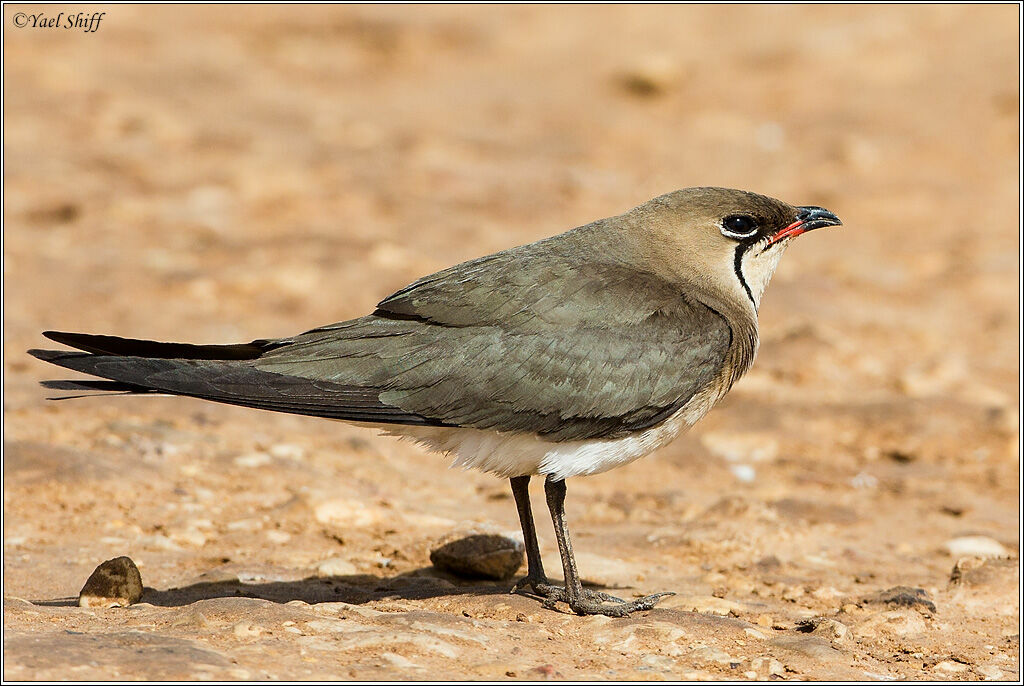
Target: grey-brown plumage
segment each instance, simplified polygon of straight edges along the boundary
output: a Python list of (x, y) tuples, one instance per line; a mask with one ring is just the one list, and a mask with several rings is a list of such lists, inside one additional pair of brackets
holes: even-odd
[[(636, 603), (610, 606), (573, 589), (574, 565), (560, 511), (566, 476), (604, 471), (652, 451), (704, 414), (751, 365), (757, 346), (756, 312), (762, 293), (789, 238), (811, 229), (840, 223), (834, 215), (817, 207), (794, 207), (771, 198), (730, 189), (698, 188), (663, 195), (622, 215), (588, 224), (563, 234), (457, 265), (423, 278), (381, 301), (373, 313), (287, 338), (221, 346), (164, 343), (49, 331), (47, 337), (86, 352), (30, 351), (40, 359), (107, 380), (46, 382), (52, 388), (140, 393), (157, 391), (276, 411), (374, 424), (456, 456), (459, 463), (510, 476), (523, 518), (524, 479), (535, 473), (548, 475), (549, 504), (556, 521), (567, 581), (561, 597), (547, 582), (531, 552), (529, 584), (548, 598), (565, 598), (576, 611), (619, 614), (640, 608)], [(533, 528), (522, 520), (529, 550)]]

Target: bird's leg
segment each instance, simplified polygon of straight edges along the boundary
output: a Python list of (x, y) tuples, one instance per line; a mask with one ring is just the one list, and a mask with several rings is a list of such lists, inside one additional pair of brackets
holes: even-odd
[[(547, 503), (551, 514), (562, 562), (565, 581), (565, 585), (562, 597), (556, 598), (549, 597), (548, 605), (557, 600), (564, 600), (574, 612), (580, 615), (605, 615), (615, 617), (624, 617), (635, 611), (649, 610), (654, 607), (661, 598), (674, 593), (660, 593), (643, 597), (629, 602), (598, 592), (589, 592), (584, 590), (575, 564), (567, 523), (565, 519), (564, 504), (566, 489), (564, 480), (555, 480), (549, 475), (545, 482), (545, 491)], [(609, 601), (615, 604), (603, 605), (603, 601)]]
[[(524, 536), (528, 566), (528, 574), (513, 585), (509, 593), (514, 593), (527, 587), (531, 589), (533, 593), (546, 599), (546, 604), (553, 605), (554, 602), (567, 600), (566, 592), (564, 587), (552, 585), (545, 574), (540, 554), (535, 525), (531, 508), (528, 487), (531, 476), (510, 477), (511, 484)], [(624, 602), (622, 600), (601, 592), (583, 589), (583, 598), (599, 602), (606, 600)]]
[(528, 585), (536, 593), (543, 595), (538, 588), (550, 585), (543, 568), (530, 501), (528, 487), (531, 476), (527, 475), (510, 478), (511, 487), (516, 504), (523, 533), (528, 565), (528, 574), (516, 582), (509, 593), (515, 593)]

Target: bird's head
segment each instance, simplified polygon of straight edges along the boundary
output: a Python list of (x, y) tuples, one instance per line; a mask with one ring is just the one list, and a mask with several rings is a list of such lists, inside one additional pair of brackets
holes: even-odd
[(644, 226), (644, 252), (663, 269), (667, 268), (677, 279), (712, 291), (732, 301), (739, 300), (750, 305), (756, 311), (765, 288), (791, 239), (808, 231), (842, 223), (832, 212), (816, 206), (794, 206), (769, 197), (739, 190), (709, 187), (699, 187), (680, 190), (658, 197), (632, 211)]

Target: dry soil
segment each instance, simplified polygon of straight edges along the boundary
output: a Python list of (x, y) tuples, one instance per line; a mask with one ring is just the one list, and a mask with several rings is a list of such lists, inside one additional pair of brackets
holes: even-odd
[[(1019, 678), (1018, 6), (911, 6), (471, 7), (108, 7), (97, 31), (15, 27), (16, 12), (79, 12), (75, 7), (4, 6), (4, 677), (8, 679), (543, 679), (1015, 679)], [(508, 592), (509, 583), (463, 581), (430, 568), (431, 542), (461, 529), (518, 531), (507, 482), (447, 468), (447, 459), (349, 425), (170, 398), (115, 398), (49, 402), (37, 382), (56, 371), (24, 354), (49, 328), (210, 343), (280, 336), (363, 314), (385, 295), (432, 270), (620, 212), (663, 192), (693, 184), (740, 187), (836, 211), (846, 226), (805, 236), (790, 248), (761, 306), (761, 350), (753, 370), (695, 430), (650, 457), (608, 474), (569, 481), (568, 508), (584, 577), (623, 596), (673, 589), (679, 594), (630, 619), (581, 618)], [(75, 596), (98, 563), (122, 554), (137, 561), (147, 591), (130, 608), (78, 608)], [(559, 569), (552, 531), (539, 507), (542, 549), (551, 570)]]

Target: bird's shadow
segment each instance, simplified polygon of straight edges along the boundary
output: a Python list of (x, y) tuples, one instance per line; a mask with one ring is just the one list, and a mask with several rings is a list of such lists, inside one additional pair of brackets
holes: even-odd
[[(510, 594), (515, 578), (497, 581), (463, 578), (440, 571), (433, 567), (424, 567), (390, 577), (381, 577), (368, 574), (329, 576), (310, 576), (302, 579), (282, 581), (243, 581), (234, 576), (207, 581), (201, 580), (184, 586), (161, 590), (145, 586), (141, 602), (160, 607), (183, 607), (202, 600), (241, 597), (261, 599), (277, 603), (285, 603), (296, 600), (311, 604), (339, 602), (355, 605), (388, 600), (419, 600), (449, 596), (498, 596)], [(60, 598), (30, 601), (35, 605), (57, 607), (73, 607), (78, 605), (77, 597)], [(528, 591), (520, 590), (519, 595), (538, 598)], [(599, 585), (584, 580), (584, 586), (595, 587)], [(553, 578), (552, 583), (562, 583)]]
[[(160, 607), (182, 607), (199, 601), (217, 598), (242, 597), (261, 599), (278, 603), (285, 603), (296, 600), (311, 604), (338, 602), (357, 605), (375, 601), (398, 600), (418, 600), (446, 596), (481, 596), (508, 595), (514, 580), (497, 581), (464, 579), (438, 571), (432, 567), (425, 567), (391, 577), (380, 577), (369, 574), (358, 574), (322, 577), (312, 576), (297, 580), (277, 581), (243, 581), (235, 577), (205, 581), (201, 580), (184, 586), (161, 590), (145, 586), (141, 602)], [(59, 607), (77, 606), (79, 599), (72, 597), (30, 601), (35, 605)]]

